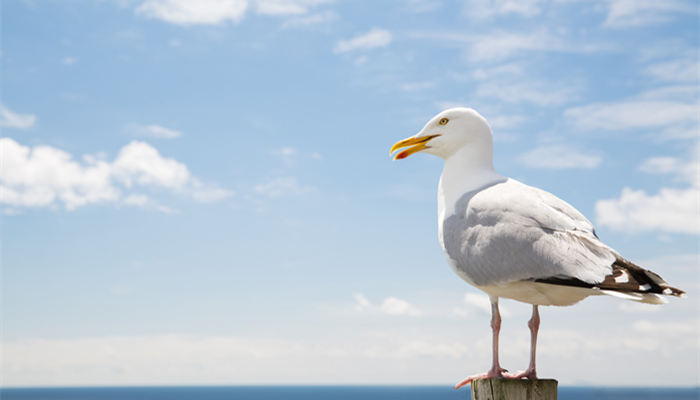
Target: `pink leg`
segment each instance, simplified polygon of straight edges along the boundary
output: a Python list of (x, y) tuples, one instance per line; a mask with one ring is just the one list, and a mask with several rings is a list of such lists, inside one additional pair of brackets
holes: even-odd
[(536, 345), (538, 332), (540, 323), (540, 319), (537, 305), (533, 305), (533, 309), (532, 316), (528, 323), (531, 333), (531, 343), (530, 362), (527, 369), (516, 374), (508, 374), (507, 377), (517, 379), (525, 378), (530, 379), (537, 379), (536, 368)]
[(493, 361), (491, 369), (486, 373), (470, 376), (461, 381), (455, 385), (455, 389), (458, 389), (468, 384), (477, 379), (500, 378), (504, 377), (503, 373), (507, 371), (500, 367), (498, 353), (499, 355), (499, 336), (501, 324), (501, 319), (498, 304), (498, 298), (494, 296), (491, 300), (491, 305), (492, 317), (491, 321), (492, 335), (492, 359)]

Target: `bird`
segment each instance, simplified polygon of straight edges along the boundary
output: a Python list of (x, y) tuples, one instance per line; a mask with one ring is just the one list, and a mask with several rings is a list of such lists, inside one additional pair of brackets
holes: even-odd
[[(448, 264), (459, 277), (487, 294), (491, 303), (492, 365), (486, 373), (472, 375), (455, 384), (455, 390), (475, 380), (493, 378), (536, 379), (536, 346), (540, 323), (539, 306), (571, 306), (591, 295), (608, 295), (643, 303), (660, 304), (668, 302), (664, 296), (682, 297), (685, 292), (670, 285), (657, 274), (631, 262), (600, 240), (591, 222), (575, 208), (551, 193), (497, 173), (493, 165), (493, 133), (486, 119), (472, 108), (458, 107), (444, 110), (429, 120), (417, 134), (397, 142), (389, 149), (395, 161), (420, 152), (443, 158), (444, 165), (438, 186), (438, 239)], [(501, 324), (498, 298), (507, 298), (532, 305), (532, 314), (528, 324), (530, 332), (530, 355), (528, 368), (520, 372), (510, 373), (499, 364), (499, 335)]]

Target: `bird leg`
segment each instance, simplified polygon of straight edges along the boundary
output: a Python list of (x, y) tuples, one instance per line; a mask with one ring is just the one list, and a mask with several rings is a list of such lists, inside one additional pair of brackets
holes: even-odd
[(488, 372), (481, 374), (469, 376), (455, 385), (455, 389), (458, 389), (478, 379), (500, 378), (507, 377), (503, 373), (508, 371), (500, 367), (498, 353), (499, 355), (499, 336), (501, 325), (501, 319), (498, 304), (498, 297), (491, 297), (491, 305), (492, 317), (491, 321), (492, 335), (492, 356), (493, 361), (491, 369)]
[(519, 379), (523, 378), (532, 379), (537, 379), (536, 368), (536, 345), (538, 332), (540, 323), (540, 319), (537, 305), (533, 305), (533, 310), (531, 319), (528, 322), (528, 326), (531, 332), (531, 343), (530, 362), (528, 368), (524, 371), (514, 374), (507, 374), (507, 378)]

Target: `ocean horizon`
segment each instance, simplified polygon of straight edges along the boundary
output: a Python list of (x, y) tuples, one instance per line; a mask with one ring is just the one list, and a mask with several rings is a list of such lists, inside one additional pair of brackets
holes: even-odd
[[(278, 385), (273, 386), (255, 385), (233, 385), (229, 386), (136, 386), (72, 387), (16, 387), (0, 388), (0, 399), (5, 400), (159, 400), (222, 400), (227, 399), (246, 400), (301, 399), (310, 400), (330, 399), (347, 400), (446, 400), (471, 398), (469, 389), (455, 390), (448, 385), (418, 385), (414, 386), (400, 385)], [(700, 387), (596, 387), (560, 386), (558, 393), (558, 400), (663, 400), (696, 400), (700, 398)]]

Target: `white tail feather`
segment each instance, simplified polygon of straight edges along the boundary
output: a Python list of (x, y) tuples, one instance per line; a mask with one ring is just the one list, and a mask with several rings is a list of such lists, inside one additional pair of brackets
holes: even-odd
[(608, 290), (600, 290), (600, 293), (628, 300), (640, 302), (650, 304), (665, 304), (669, 302), (666, 299), (660, 295), (653, 293), (624, 292), (620, 291)]

